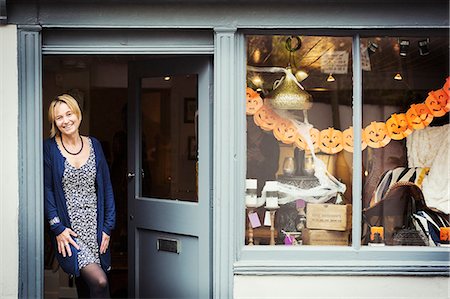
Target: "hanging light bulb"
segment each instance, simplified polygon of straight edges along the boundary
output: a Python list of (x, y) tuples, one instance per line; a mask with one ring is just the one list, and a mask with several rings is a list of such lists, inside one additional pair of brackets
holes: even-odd
[(257, 75), (253, 77), (252, 76), (251, 80), (255, 86), (260, 87), (262, 86), (263, 81), (260, 76)]
[(300, 70), (295, 73), (295, 76), (299, 82), (300, 82), (306, 79), (309, 75), (305, 71), (301, 70)]
[(332, 76), (331, 72), (327, 78), (327, 82), (334, 82), (335, 80), (336, 79)]
[(394, 80), (401, 81), (403, 79), (400, 73), (397, 73), (393, 78)]

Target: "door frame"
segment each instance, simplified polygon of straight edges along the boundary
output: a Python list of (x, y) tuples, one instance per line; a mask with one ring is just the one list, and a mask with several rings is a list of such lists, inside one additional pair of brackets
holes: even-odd
[[(213, 103), (213, 161), (212, 184), (213, 199), (212, 208), (212, 242), (213, 250), (212, 273), (214, 273), (212, 282), (213, 298), (227, 298), (233, 295), (233, 264), (237, 259), (236, 254), (237, 250), (235, 236), (239, 235), (229, 221), (235, 213), (239, 212), (241, 207), (234, 204), (233, 198), (243, 190), (243, 183), (238, 186), (234, 183), (237, 175), (244, 182), (243, 174), (237, 170), (239, 165), (231, 163), (235, 160), (238, 147), (245, 147), (245, 140), (235, 140), (230, 137), (230, 129), (243, 126), (235, 124), (234, 117), (236, 112), (243, 114), (241, 121), (245, 121), (245, 109), (243, 101), (229, 101), (244, 96), (242, 89), (236, 88), (238, 82), (244, 82), (242, 76), (236, 77), (236, 73), (245, 75), (244, 50), (243, 37), (237, 35), (235, 27), (211, 28), (211, 42), (198, 44), (187, 35), (182, 48), (177, 45), (155, 44), (155, 39), (142, 45), (143, 39), (139, 40), (140, 45), (124, 44), (117, 40), (101, 40), (95, 45), (89, 44), (81, 45), (63, 33), (59, 37), (56, 29), (52, 41), (55, 45), (43, 44), (43, 33), (53, 32), (51, 28), (46, 31), (39, 25), (18, 25), (18, 33), (19, 116), (19, 241), (19, 298), (42, 298), (44, 291), (43, 253), (44, 243), (43, 173), (42, 128), (43, 119), (42, 110), (42, 55), (97, 54), (212, 54), (214, 58), (213, 67), (213, 84), (214, 88)], [(76, 39), (82, 39), (89, 30), (78, 29), (71, 32), (77, 33)], [(117, 29), (118, 35), (124, 31), (133, 32), (133, 29)], [(179, 34), (182, 30), (174, 28), (170, 30)], [(117, 43), (117, 47), (111, 49), (111, 43)]]
[[(212, 156), (212, 92), (212, 55), (171, 55), (171, 57), (165, 57), (152, 56), (150, 61), (132, 61), (128, 63), (128, 124), (127, 128), (128, 138), (128, 172), (134, 174), (132, 178), (128, 180), (128, 190), (127, 195), (129, 220), (128, 225), (128, 272), (129, 282), (134, 280), (134, 284), (128, 286), (128, 295), (134, 298), (139, 291), (141, 278), (136, 279), (140, 265), (136, 264), (140, 255), (136, 251), (139, 241), (139, 229), (156, 232), (163, 231), (169, 235), (192, 236), (198, 237), (199, 257), (208, 257), (206, 260), (199, 258), (199, 278), (197, 288), (199, 297), (206, 298), (203, 290), (208, 289), (208, 298), (212, 297), (212, 279), (213, 275), (212, 262)], [(180, 201), (165, 198), (149, 197), (139, 194), (138, 190), (142, 188), (139, 172), (142, 167), (142, 142), (141, 138), (143, 127), (141, 116), (142, 112), (141, 102), (142, 98), (142, 78), (152, 78), (161, 68), (172, 71), (168, 73), (164, 71), (159, 75), (181, 76), (188, 74), (197, 74), (197, 95), (199, 116), (198, 121), (203, 124), (198, 127), (197, 136), (199, 144), (198, 161), (198, 202)], [(177, 219), (187, 223), (192, 215), (202, 218), (201, 225), (181, 226), (162, 218), (158, 220), (143, 223), (141, 209), (145, 205), (152, 205), (157, 210), (159, 209), (182, 212)], [(158, 71), (151, 71), (152, 66)], [(205, 267), (209, 270), (202, 271)]]

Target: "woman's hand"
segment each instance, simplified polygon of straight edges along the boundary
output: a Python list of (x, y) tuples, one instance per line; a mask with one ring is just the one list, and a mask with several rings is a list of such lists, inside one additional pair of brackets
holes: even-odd
[(71, 249), (69, 244), (72, 244), (78, 251), (80, 248), (76, 242), (72, 239), (72, 235), (73, 237), (77, 237), (77, 234), (70, 229), (71, 228), (66, 228), (63, 232), (56, 236), (56, 239), (58, 247), (58, 252), (64, 256), (62, 257), (66, 257), (66, 255), (71, 256), (72, 256), (72, 254)]
[(102, 232), (102, 239), (100, 249), (100, 254), (105, 254), (109, 246), (110, 236), (108, 235), (104, 232)]

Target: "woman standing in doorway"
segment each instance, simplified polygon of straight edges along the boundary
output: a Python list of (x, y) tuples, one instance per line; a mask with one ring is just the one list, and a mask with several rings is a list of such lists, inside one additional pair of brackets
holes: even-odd
[(106, 274), (110, 269), (111, 260), (109, 248), (111, 231), (114, 227), (115, 221), (115, 205), (108, 167), (99, 141), (92, 137), (80, 135), (79, 128), (82, 118), (81, 111), (77, 102), (73, 97), (67, 94), (62, 94), (51, 102), (48, 113), (51, 126), (50, 138), (44, 141), (44, 190), (46, 218), (50, 226), (52, 243), (55, 248), (60, 266), (67, 273), (83, 279), (89, 287), (91, 298), (109, 298), (108, 278)]

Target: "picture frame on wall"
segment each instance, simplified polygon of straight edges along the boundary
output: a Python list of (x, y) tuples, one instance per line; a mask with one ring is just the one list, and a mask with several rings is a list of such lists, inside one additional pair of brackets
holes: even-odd
[(184, 123), (194, 123), (195, 114), (197, 110), (197, 102), (195, 98), (185, 98), (184, 101)]
[(195, 136), (188, 136), (188, 160), (197, 160), (197, 141)]

